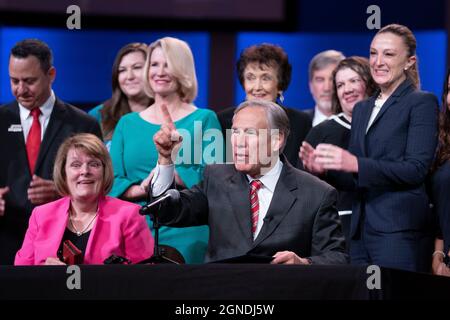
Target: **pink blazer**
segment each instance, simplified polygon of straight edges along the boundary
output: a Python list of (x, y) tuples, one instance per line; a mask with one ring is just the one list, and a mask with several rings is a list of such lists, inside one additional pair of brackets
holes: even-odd
[[(125, 257), (136, 263), (149, 257), (153, 254), (153, 238), (144, 217), (139, 215), (138, 211), (140, 207), (135, 204), (107, 196), (99, 199), (99, 213), (88, 239), (84, 260), (84, 264), (100, 264), (112, 254)], [(60, 246), (68, 221), (68, 211), (70, 203), (69, 196), (37, 207), (32, 212), (22, 247), (17, 253), (15, 259), (15, 265), (39, 265), (44, 263), (47, 257), (57, 257), (57, 251)]]

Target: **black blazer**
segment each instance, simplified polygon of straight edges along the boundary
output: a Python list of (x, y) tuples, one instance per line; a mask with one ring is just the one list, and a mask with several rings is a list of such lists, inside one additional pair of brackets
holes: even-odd
[(292, 167), (289, 163), (285, 162), (262, 228), (254, 242), (251, 231), (251, 220), (249, 194), (249, 184), (245, 174), (237, 171), (233, 165), (227, 164), (212, 165), (205, 168), (203, 181), (189, 190), (183, 190), (178, 205), (163, 207), (159, 213), (161, 222), (169, 226), (180, 227), (203, 225), (209, 225), (210, 235), (205, 262), (220, 260), (248, 254), (272, 255), (279, 251), (290, 250), (302, 257), (307, 257), (317, 264), (338, 264), (347, 263), (347, 256), (344, 252), (345, 244), (337, 211), (335, 207), (337, 196), (336, 190), (324, 182), (313, 176)]
[[(29, 217), (34, 206), (28, 201), (27, 192), (31, 179), (28, 163), (24, 137), (22, 131), (17, 132), (7, 131), (13, 125), (21, 125), (18, 102), (13, 102), (0, 107), (0, 149), (2, 153), (0, 160), (0, 187), (9, 186), (10, 190), (5, 196), (6, 204), (4, 217), (0, 217), (0, 264), (12, 264), (16, 252), (21, 246), (28, 224)], [(43, 179), (52, 179), (53, 167), (57, 151), (62, 142), (73, 133), (83, 132), (92, 133), (101, 138), (101, 130), (96, 120), (77, 108), (57, 99), (49, 120), (48, 126), (45, 132), (36, 164), (35, 173)]]
[[(290, 132), (283, 153), (291, 164), (298, 168), (303, 168), (302, 164), (299, 158), (298, 154), (301, 144), (311, 128), (311, 119), (303, 112), (295, 109), (283, 107), (289, 119), (290, 125)], [(232, 161), (231, 152), (231, 145), (229, 136), (226, 135), (226, 130), (232, 128), (232, 120), (235, 108), (231, 107), (224, 110), (218, 113), (218, 118), (221, 125), (226, 144), (230, 148), (227, 151), (227, 159), (230, 163)]]
[(375, 231), (390, 233), (409, 230), (423, 231), (430, 227), (430, 223), (434, 220), (429, 209), (429, 200), (425, 186), (425, 181), (434, 156), (437, 143), (438, 121), (438, 103), (436, 97), (431, 93), (415, 90), (410, 80), (405, 80), (392, 94), (384, 104), (366, 134), (366, 130), (378, 93), (367, 100), (358, 103), (353, 110), (352, 124), (349, 151), (357, 157), (359, 170), (355, 180), (357, 189), (352, 216), (352, 236), (356, 233), (361, 222), (366, 220)]

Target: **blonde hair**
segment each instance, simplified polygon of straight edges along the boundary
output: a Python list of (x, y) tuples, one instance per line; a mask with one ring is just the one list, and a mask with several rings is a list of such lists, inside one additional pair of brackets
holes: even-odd
[(67, 183), (67, 179), (65, 167), (69, 150), (73, 149), (82, 150), (88, 155), (99, 159), (103, 165), (103, 176), (102, 187), (103, 195), (105, 195), (111, 190), (113, 182), (114, 176), (111, 159), (109, 153), (104, 144), (98, 137), (92, 134), (84, 133), (80, 133), (66, 139), (59, 148), (57, 153), (53, 170), (53, 178), (57, 192), (64, 196), (70, 196), (69, 189)]
[(147, 50), (147, 55), (144, 70), (144, 90), (147, 95), (154, 98), (154, 93), (150, 85), (149, 78), (149, 72), (152, 52), (159, 46), (162, 50), (167, 62), (170, 75), (175, 78), (179, 85), (179, 93), (181, 100), (187, 103), (191, 103), (197, 97), (198, 87), (193, 55), (189, 45), (184, 41), (170, 37), (164, 37), (150, 44)]

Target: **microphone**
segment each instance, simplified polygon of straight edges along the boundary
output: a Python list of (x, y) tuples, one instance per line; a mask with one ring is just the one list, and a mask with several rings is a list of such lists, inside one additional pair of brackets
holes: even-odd
[(164, 203), (173, 203), (178, 201), (180, 197), (180, 194), (178, 190), (174, 189), (170, 189), (165, 192), (165, 194), (158, 199), (141, 207), (139, 211), (140, 215), (145, 215), (149, 214), (151, 209)]

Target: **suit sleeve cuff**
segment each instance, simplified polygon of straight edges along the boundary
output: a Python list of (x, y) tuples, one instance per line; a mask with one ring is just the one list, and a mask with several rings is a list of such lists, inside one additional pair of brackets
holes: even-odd
[(154, 175), (151, 182), (152, 194), (153, 197), (157, 197), (164, 193), (168, 189), (169, 189), (172, 184), (174, 180), (174, 164), (168, 165), (163, 165), (157, 164)]

